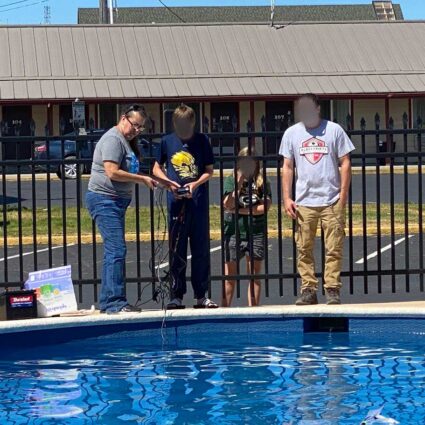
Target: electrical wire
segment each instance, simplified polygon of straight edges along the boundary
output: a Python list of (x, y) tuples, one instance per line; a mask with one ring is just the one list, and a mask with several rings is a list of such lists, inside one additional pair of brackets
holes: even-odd
[(32, 1), (30, 0), (19, 0), (14, 2), (1, 5), (0, 4), (0, 8), (13, 6), (14, 5), (29, 2), (27, 1)]
[[(149, 283), (143, 287), (139, 298), (136, 304), (136, 308), (142, 306), (152, 301), (152, 299), (158, 303), (161, 302), (164, 315), (161, 326), (161, 332), (162, 342), (165, 343), (166, 339), (164, 332), (166, 325), (167, 305), (164, 300), (170, 296), (172, 283), (171, 268), (172, 262), (177, 255), (176, 251), (179, 239), (180, 239), (181, 221), (183, 218), (185, 210), (185, 203), (183, 203), (182, 209), (177, 220), (169, 231), (169, 237), (171, 242), (174, 236), (176, 236), (174, 247), (169, 243), (168, 249), (164, 250), (167, 232), (167, 218), (164, 207), (163, 201), (163, 197), (165, 190), (159, 188), (154, 190), (154, 202), (157, 213), (157, 224), (156, 229), (157, 233), (162, 232), (162, 237), (159, 243), (155, 245), (153, 256), (149, 261), (149, 269), (155, 276), (158, 286), (154, 292), (153, 298), (150, 298), (145, 301), (141, 302), (143, 291), (151, 284)], [(161, 270), (169, 257), (169, 270), (161, 277)], [(187, 260), (178, 256), (182, 264), (180, 271), (187, 267)], [(180, 226), (177, 235), (173, 234), (180, 222)]]
[[(4, 9), (0, 10), (0, 13), (5, 12), (21, 9), (33, 6), (44, 3), (48, 2), (50, 0), (42, 0), (40, 1), (35, 2), (28, 4), (27, 4), (20, 6), (7, 9)], [(9, 5), (4, 5), (4, 7), (7, 6)]]
[(159, 2), (160, 3), (171, 13), (176, 17), (183, 23), (186, 23), (186, 21), (182, 18), (168, 6), (161, 0), (158, 0)]

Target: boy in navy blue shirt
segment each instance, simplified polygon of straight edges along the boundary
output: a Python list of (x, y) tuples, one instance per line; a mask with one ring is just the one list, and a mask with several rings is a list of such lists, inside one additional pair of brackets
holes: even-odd
[[(170, 182), (171, 190), (167, 197), (170, 252), (170, 271), (172, 280), (171, 297), (167, 309), (183, 308), (183, 297), (186, 292), (187, 245), (189, 239), (192, 258), (192, 284), (196, 301), (195, 308), (218, 308), (217, 304), (210, 300), (207, 296), (210, 261), (208, 240), (209, 236), (208, 210), (209, 206), (208, 193), (206, 183), (213, 174), (214, 159), (212, 149), (208, 139), (205, 135), (194, 132), (196, 118), (193, 109), (185, 105), (181, 105), (174, 111), (173, 120), (175, 132), (166, 136), (162, 139), (158, 157), (153, 169), (154, 175)], [(166, 173), (162, 170), (164, 165), (166, 169)]]

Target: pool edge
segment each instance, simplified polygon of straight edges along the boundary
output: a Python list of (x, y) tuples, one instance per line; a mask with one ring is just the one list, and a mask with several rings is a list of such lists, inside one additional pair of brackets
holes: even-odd
[[(274, 319), (301, 319), (307, 317), (334, 317), (357, 318), (400, 318), (425, 319), (425, 303), (420, 302), (416, 303), (401, 303), (397, 305), (391, 304), (373, 305), (351, 305), (331, 306), (323, 305), (299, 307), (293, 306), (279, 306), (222, 308), (211, 310), (188, 309), (166, 311), (165, 316), (167, 322), (199, 322), (215, 320), (223, 321), (227, 320), (231, 321), (247, 319), (261, 320)], [(146, 310), (141, 313), (114, 315), (95, 314), (86, 316), (43, 318), (27, 320), (5, 321), (0, 322), (0, 335), (33, 331), (85, 327), (126, 324), (140, 324), (159, 325), (164, 319), (164, 310)]]

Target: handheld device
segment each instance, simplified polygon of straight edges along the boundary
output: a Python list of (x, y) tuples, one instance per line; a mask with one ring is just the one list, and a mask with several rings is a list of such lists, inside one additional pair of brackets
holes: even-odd
[(176, 192), (178, 194), (176, 195), (182, 196), (186, 195), (190, 193), (190, 189), (187, 187), (180, 187), (182, 188), (178, 188)]

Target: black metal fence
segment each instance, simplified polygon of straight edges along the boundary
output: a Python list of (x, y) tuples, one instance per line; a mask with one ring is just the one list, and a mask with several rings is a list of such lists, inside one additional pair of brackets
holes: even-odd
[[(20, 287), (30, 271), (71, 264), (79, 302), (84, 304), (96, 302), (101, 273), (102, 248), (98, 234), (84, 207), (84, 199), (93, 150), (100, 134), (74, 137), (0, 137), (3, 158), (0, 162), (2, 196), (0, 288)], [(407, 119), (403, 118), (403, 128), (380, 128), (378, 116), (373, 130), (367, 130), (363, 120), (361, 130), (347, 130), (357, 147), (352, 156), (353, 178), (347, 210), (347, 234), (343, 273), (345, 293), (356, 295), (375, 294), (378, 300), (381, 294), (397, 294), (397, 299), (404, 299), (406, 294), (413, 293), (420, 298), (424, 293), (423, 172), (425, 131), (419, 119), (415, 129), (407, 129)], [(263, 280), (263, 295), (268, 303), (279, 304), (282, 298), (296, 295), (299, 283), (296, 268), (296, 249), (293, 239), (294, 223), (285, 216), (282, 203), (281, 174), (282, 158), (277, 154), (282, 134), (274, 132), (264, 133), (215, 133), (209, 135), (216, 155), (215, 175), (209, 184), (211, 239), (211, 262), (210, 293), (220, 299), (224, 278), (223, 182), (226, 176), (234, 172), (239, 147), (255, 148), (264, 178), (271, 182), (273, 205), (266, 215), (266, 251), (262, 272), (254, 277)], [(158, 267), (165, 272), (168, 264), (157, 264), (158, 246), (164, 236), (165, 225), (160, 206), (164, 204), (158, 191), (151, 192), (143, 187), (136, 187), (134, 198), (127, 215), (127, 231), (129, 250), (126, 273), (128, 289), (138, 299), (150, 301), (157, 287)], [(160, 135), (150, 135), (148, 144), (144, 145), (144, 168), (148, 173)], [(254, 278), (251, 270), (242, 271), (242, 265), (237, 266), (237, 297), (243, 297), (240, 282)], [(317, 274), (322, 279), (325, 247), (317, 242)]]

